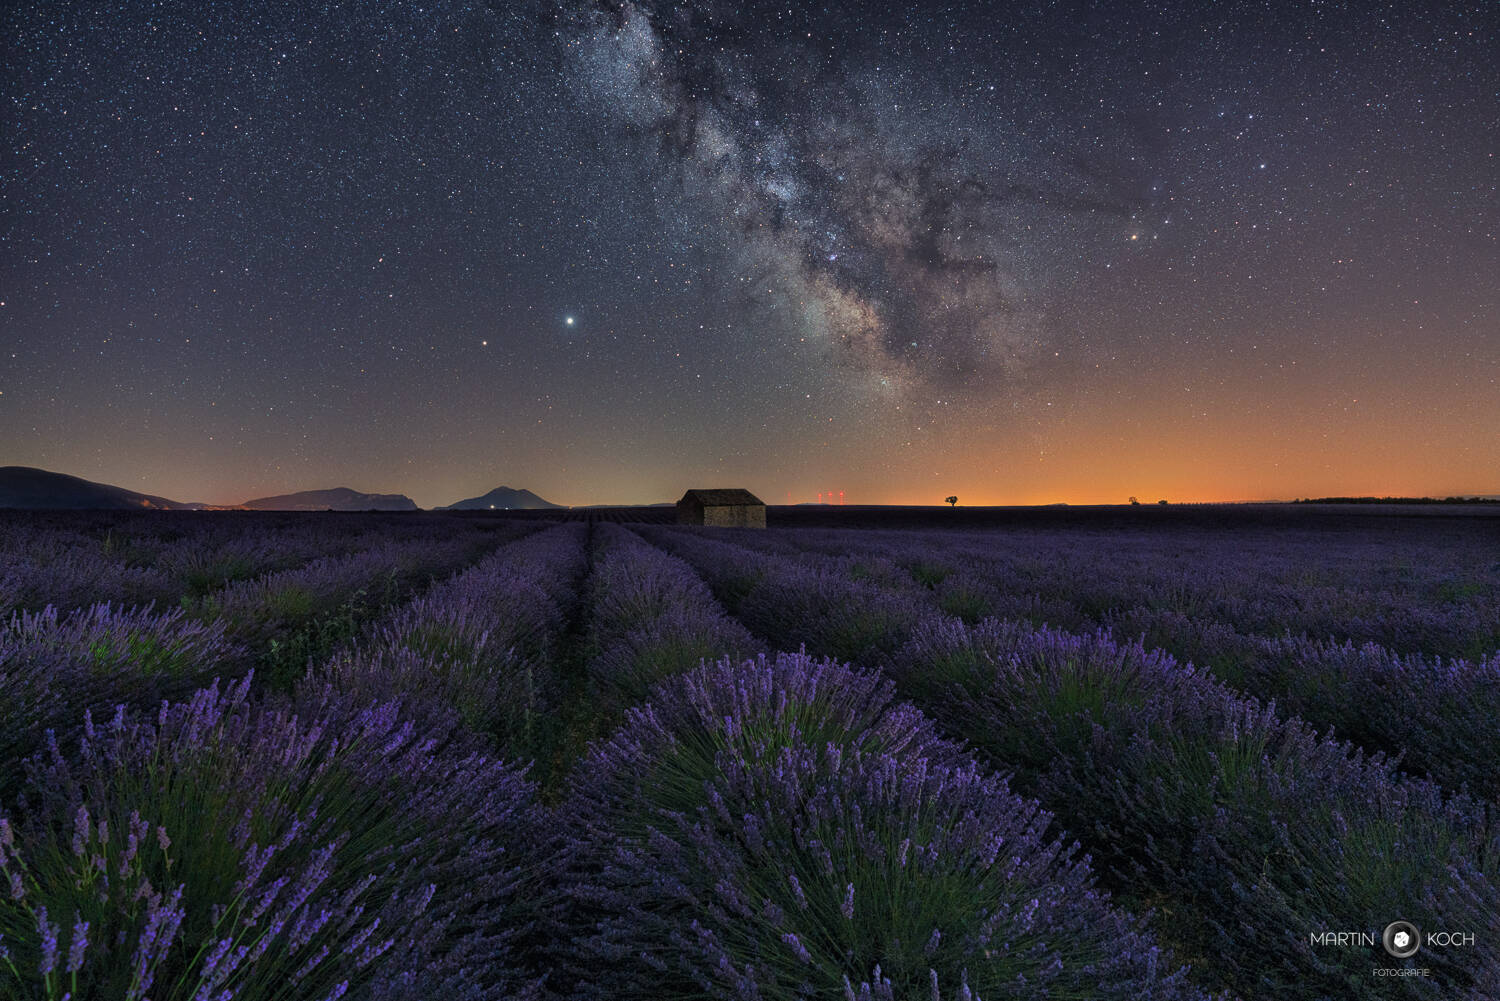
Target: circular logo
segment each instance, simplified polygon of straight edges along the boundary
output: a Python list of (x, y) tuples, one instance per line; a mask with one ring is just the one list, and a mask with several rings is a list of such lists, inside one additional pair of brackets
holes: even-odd
[(1397, 920), (1388, 924), (1384, 930), (1382, 939), (1384, 947), (1389, 954), (1398, 959), (1408, 958), (1420, 950), (1420, 933), (1417, 927), (1409, 921)]

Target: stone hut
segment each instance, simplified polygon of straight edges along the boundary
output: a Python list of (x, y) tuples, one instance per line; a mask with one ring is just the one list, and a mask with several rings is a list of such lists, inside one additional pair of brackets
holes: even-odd
[(689, 489), (676, 504), (677, 524), (765, 529), (766, 525), (766, 505), (746, 489), (729, 489)]

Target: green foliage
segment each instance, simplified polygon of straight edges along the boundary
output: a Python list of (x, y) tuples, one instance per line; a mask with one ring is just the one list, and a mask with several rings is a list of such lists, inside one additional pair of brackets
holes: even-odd
[(178, 578), (184, 589), (184, 601), (190, 601), (208, 594), (230, 581), (248, 579), (264, 569), (248, 557), (240, 556), (221, 556), (217, 557), (200, 557), (178, 571)]
[(144, 628), (123, 628), (98, 634), (89, 641), (86, 652), (93, 673), (99, 677), (111, 676), (123, 668), (140, 677), (190, 678), (202, 672), (203, 644), (197, 635), (189, 633), (174, 633)]
[(292, 628), (271, 639), (261, 658), (260, 670), (265, 682), (272, 690), (288, 692), (311, 664), (324, 662), (338, 648), (353, 640), (365, 624), (383, 609), (396, 601), (400, 592), (399, 580), (393, 572), (374, 579), (368, 587), (357, 590), (344, 601), (323, 614), (317, 614), (310, 596), (300, 588), (290, 587), (273, 592), (277, 597), (267, 604), (275, 617), (292, 624)]
[(944, 581), (952, 571), (947, 565), (933, 561), (919, 560), (909, 565), (908, 569), (912, 577), (920, 584), (930, 589), (934, 589)]
[(761, 582), (765, 575), (765, 571), (762, 567), (746, 564), (728, 571), (716, 574), (713, 581), (715, 595), (730, 613), (736, 613), (746, 598)]
[(626, 638), (607, 654), (609, 666), (607, 674), (600, 672), (610, 689), (606, 699), (620, 709), (644, 697), (656, 685), (666, 679), (723, 656), (738, 660), (755, 652), (747, 645), (743, 649), (727, 642), (722, 632), (708, 628), (681, 628), (676, 630), (655, 629)]
[(399, 640), (400, 645), (423, 657), (436, 661), (450, 661), (458, 663), (477, 663), (487, 655), (487, 637), (483, 634), (477, 634), (465, 624), (436, 618), (429, 618), (416, 623), (402, 633)]
[(296, 622), (311, 618), (317, 606), (314, 595), (307, 589), (294, 584), (287, 584), (268, 591), (264, 599), (262, 607), (264, 614), (270, 618)]
[(885, 713), (889, 696), (852, 699), (850, 691), (829, 684), (783, 693), (776, 701), (750, 702), (730, 727), (701, 725), (674, 729), (670, 743), (652, 760), (649, 772), (640, 778), (644, 811), (622, 817), (621, 834), (644, 835), (647, 821), (659, 811), (691, 813), (702, 802), (704, 782), (719, 774), (721, 751), (740, 761), (773, 758), (783, 749), (832, 745), (852, 751), (873, 753), (892, 749), (887, 739), (894, 733), (903, 741), (909, 734), (878, 728), (874, 725)]
[(961, 619), (967, 624), (975, 624), (993, 612), (992, 606), (988, 596), (979, 588), (965, 582), (959, 582), (942, 589), (938, 599), (939, 606), (943, 612)]

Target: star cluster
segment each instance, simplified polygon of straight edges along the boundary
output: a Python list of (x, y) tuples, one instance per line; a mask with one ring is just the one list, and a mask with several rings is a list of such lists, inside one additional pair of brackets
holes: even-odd
[(3, 458), (196, 501), (346, 484), (442, 504), (507, 482), (568, 503), (659, 502), (692, 484), (747, 484), (775, 503), (840, 488), (852, 502), (1120, 500), (1131, 493), (1207, 500), (1326, 494), (1498, 492), (1478, 471), (1499, 468), (1500, 83), (1495, 12), (1485, 4), (938, 4), (371, 2), (21, 5), (7, 7), (0, 154), (0, 449)]

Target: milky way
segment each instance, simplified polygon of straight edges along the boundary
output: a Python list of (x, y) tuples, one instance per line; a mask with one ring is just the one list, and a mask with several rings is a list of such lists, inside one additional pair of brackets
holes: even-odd
[(954, 388), (1016, 375), (1060, 333), (1047, 327), (1045, 297), (1039, 296), (1031, 245), (1044, 238), (1084, 238), (1086, 220), (1135, 219), (1150, 208), (1143, 177), (1127, 163), (1129, 147), (1090, 162), (1080, 137), (1057, 130), (1027, 137), (999, 116), (988, 121), (928, 79), (882, 79), (878, 51), (863, 58), (824, 59), (809, 41), (793, 41), (748, 52), (739, 38), (753, 37), (752, 14), (725, 19), (670, 6), (627, 5), (586, 12), (567, 20), (569, 65), (578, 94), (605, 122), (633, 139), (678, 179), (684, 196), (706, 202), (736, 239), (735, 265), (798, 306), (800, 321), (828, 345), (833, 360), (920, 388)]

